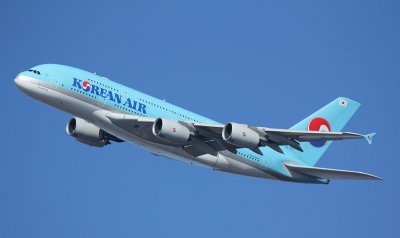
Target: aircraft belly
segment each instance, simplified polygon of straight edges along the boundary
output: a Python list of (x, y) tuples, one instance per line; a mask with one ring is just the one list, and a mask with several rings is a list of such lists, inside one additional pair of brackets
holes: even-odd
[(241, 175), (257, 177), (271, 179), (276, 179), (276, 177), (270, 174), (266, 171), (261, 169), (260, 168), (258, 164), (236, 155), (228, 151), (221, 151), (220, 156), (224, 157), (228, 162), (228, 164), (223, 167), (218, 169), (219, 170), (225, 172), (239, 174)]

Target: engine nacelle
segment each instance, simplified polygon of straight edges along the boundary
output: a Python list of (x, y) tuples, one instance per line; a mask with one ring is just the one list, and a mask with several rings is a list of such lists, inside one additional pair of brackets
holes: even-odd
[(176, 144), (180, 145), (184, 145), (187, 144), (191, 134), (189, 128), (175, 121), (167, 119), (159, 118), (155, 120), (155, 121), (152, 128), (152, 131), (155, 136), (167, 142)]
[(75, 117), (69, 120), (66, 127), (67, 134), (73, 137), (80, 142), (91, 146), (102, 147), (107, 144), (109, 144), (109, 140), (104, 136), (104, 131), (99, 128), (88, 122), (80, 118)]
[(251, 129), (246, 125), (234, 123), (228, 123), (223, 127), (222, 137), (225, 141), (231, 144), (241, 148), (251, 148), (249, 149), (255, 148), (259, 145), (260, 139), (260, 138), (259, 134), (255, 131)]

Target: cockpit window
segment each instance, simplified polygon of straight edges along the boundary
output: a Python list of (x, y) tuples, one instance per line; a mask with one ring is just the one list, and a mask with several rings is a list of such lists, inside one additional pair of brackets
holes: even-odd
[(36, 70), (29, 69), (29, 70), (27, 71), (32, 72), (36, 74), (41, 75), (40, 71)]

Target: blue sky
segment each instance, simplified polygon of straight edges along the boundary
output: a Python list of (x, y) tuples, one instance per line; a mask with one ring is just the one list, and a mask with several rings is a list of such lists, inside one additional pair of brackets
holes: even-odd
[[(0, 118), (2, 127), (0, 165), (0, 237), (256, 237), (336, 237), (340, 236), (399, 237), (398, 216), (400, 209), (398, 137), (400, 53), (400, 1), (125, 1), (1, 1), (0, 6), (0, 65), (2, 113)], [(374, 131), (378, 133), (372, 146), (362, 141), (336, 142), (317, 165), (324, 167), (365, 171), (383, 177), (385, 181), (334, 181), (329, 185), (304, 185), (251, 178), (217, 172), (157, 157), (129, 143), (116, 144), (100, 149), (86, 147), (65, 134), (65, 125), (71, 116), (36, 101), (18, 91), (13, 81), (17, 73), (42, 63), (60, 63), (85, 69), (222, 122), (234, 121), (253, 125), (287, 128), (338, 96), (344, 96), (360, 101), (363, 105), (345, 129), (364, 133)]]

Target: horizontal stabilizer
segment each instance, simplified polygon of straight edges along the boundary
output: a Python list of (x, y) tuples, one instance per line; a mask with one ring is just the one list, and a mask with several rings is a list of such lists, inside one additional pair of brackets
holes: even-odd
[(291, 164), (285, 164), (285, 166), (291, 171), (289, 172), (293, 172), (307, 176), (309, 176), (324, 179), (340, 179), (363, 180), (382, 180), (382, 178), (369, 174), (361, 172), (344, 170), (331, 169), (327, 168), (312, 167), (295, 165)]

